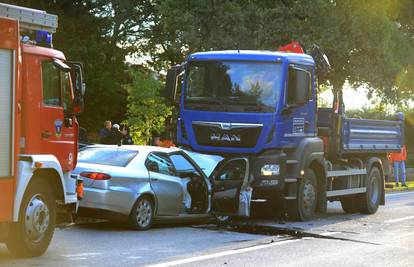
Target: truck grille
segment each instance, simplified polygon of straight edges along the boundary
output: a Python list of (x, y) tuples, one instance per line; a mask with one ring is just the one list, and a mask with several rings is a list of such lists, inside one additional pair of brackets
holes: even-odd
[(199, 145), (210, 146), (233, 147), (237, 147), (250, 148), (255, 147), (263, 126), (262, 124), (255, 124), (233, 123), (210, 122), (194, 121), (192, 124), (193, 129), (195, 134), (196, 140)]

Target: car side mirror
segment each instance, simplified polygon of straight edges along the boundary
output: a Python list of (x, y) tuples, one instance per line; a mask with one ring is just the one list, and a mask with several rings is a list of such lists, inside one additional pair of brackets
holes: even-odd
[(84, 71), (83, 64), (80, 62), (68, 62), (71, 67), (70, 73), (71, 75), (72, 82), (74, 94), (73, 109), (75, 114), (78, 114), (82, 112), (84, 107), (84, 97), (86, 90), (86, 85), (84, 79)]

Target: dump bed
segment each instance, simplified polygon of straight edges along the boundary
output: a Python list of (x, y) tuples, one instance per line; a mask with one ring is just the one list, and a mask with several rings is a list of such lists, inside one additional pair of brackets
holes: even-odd
[(356, 119), (357, 118), (344, 118), (342, 122), (342, 136), (341, 140), (342, 144), (342, 153), (378, 153), (399, 151), (402, 146), (404, 138), (404, 122), (400, 120), (396, 121), (382, 120)]

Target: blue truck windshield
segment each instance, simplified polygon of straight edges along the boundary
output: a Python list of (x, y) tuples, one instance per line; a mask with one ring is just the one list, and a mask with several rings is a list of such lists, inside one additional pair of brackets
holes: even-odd
[(186, 109), (217, 111), (242, 112), (254, 112), (263, 113), (274, 112), (281, 92), (279, 88), (281, 84), (281, 65), (274, 62), (229, 61), (198, 61), (190, 63), (186, 83), (184, 105)]

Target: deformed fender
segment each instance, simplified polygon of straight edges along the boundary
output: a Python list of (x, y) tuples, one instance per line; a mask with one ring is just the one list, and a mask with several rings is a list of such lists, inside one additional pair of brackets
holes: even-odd
[[(16, 191), (14, 204), (13, 215), (13, 221), (18, 221), (19, 212), (21, 204), (23, 197), (36, 169), (51, 169), (55, 170), (60, 178), (61, 184), (63, 186), (62, 191), (66, 192), (64, 177), (62, 169), (59, 162), (55, 156), (51, 155), (19, 155), (18, 167), (16, 179)], [(41, 168), (35, 168), (35, 162), (39, 162), (43, 164)], [(65, 203), (67, 203), (67, 197), (64, 192)]]
[(367, 173), (368, 175), (370, 171), (374, 164), (380, 166), (380, 171), (384, 179), (381, 180), (382, 186), (382, 191), (380, 205), (385, 205), (385, 181), (383, 165), (382, 159), (377, 157), (371, 157), (367, 160), (366, 165)]

